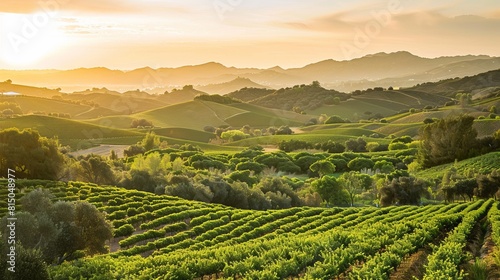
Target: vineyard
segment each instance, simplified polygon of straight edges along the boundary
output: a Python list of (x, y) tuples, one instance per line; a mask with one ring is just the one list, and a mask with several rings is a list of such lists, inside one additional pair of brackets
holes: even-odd
[[(498, 202), (483, 200), (458, 204), (417, 206), (395, 206), (384, 208), (367, 207), (361, 208), (316, 208), (304, 207), (279, 210), (257, 211), (236, 209), (224, 206), (190, 201), (172, 197), (78, 182), (62, 183), (44, 182), (44, 188), (48, 189), (60, 200), (86, 200), (105, 213), (113, 225), (115, 236), (110, 243), (111, 254), (82, 259), (49, 268), (54, 279), (332, 279), (389, 279), (408, 257), (425, 247), (432, 248), (425, 262), (423, 279), (460, 279), (465, 276), (462, 265), (468, 254), (464, 249), (475, 226), (482, 220), (491, 224), (493, 241), (497, 244), (500, 240), (500, 214)], [(26, 181), (19, 197), (36, 187)]]

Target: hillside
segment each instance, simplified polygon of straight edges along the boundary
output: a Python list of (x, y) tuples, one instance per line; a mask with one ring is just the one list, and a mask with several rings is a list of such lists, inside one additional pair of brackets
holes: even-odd
[(187, 85), (189, 86), (185, 86), (181, 89), (174, 89), (170, 92), (166, 92), (157, 96), (157, 100), (164, 102), (168, 104), (175, 104), (182, 103), (194, 100), (195, 96), (207, 94), (206, 92), (200, 91), (195, 89), (191, 86)]
[(239, 90), (228, 93), (227, 96), (240, 100), (244, 102), (250, 102), (256, 99), (261, 98), (268, 95), (276, 91), (271, 89), (255, 88), (251, 88), (243, 87), (245, 88), (240, 88)]
[(119, 94), (96, 92), (80, 94), (67, 94), (62, 96), (63, 100), (81, 101), (90, 102), (95, 105), (101, 107), (118, 112), (115, 114), (131, 114), (156, 108), (167, 105), (168, 103), (144, 92), (131, 92)]
[(302, 125), (306, 117), (292, 112), (285, 114), (281, 114), (272, 110), (259, 108), (258, 106), (249, 106), (242, 104), (236, 104), (226, 105), (213, 102), (196, 100), (179, 104), (168, 106), (158, 109), (148, 111), (133, 115), (134, 118), (144, 118), (153, 122), (155, 126), (166, 128), (173, 127), (194, 129), (195, 130), (202, 130), (206, 126), (212, 126), (216, 127), (225, 125), (239, 128), (244, 125), (248, 125), (258, 128), (273, 126), (287, 125)]
[[(375, 207), (355, 208), (317, 208), (301, 207), (281, 210), (253, 211), (189, 201), (173, 197), (123, 189), (109, 186), (104, 187), (78, 182), (61, 183), (19, 180), (18, 187), (27, 190), (40, 183), (60, 200), (72, 201), (85, 200), (93, 204), (111, 220), (116, 236), (109, 243), (111, 254), (69, 262), (48, 268), (54, 279), (66, 279), (88, 275), (109, 279), (128, 278), (142, 279), (156, 277), (165, 277), (169, 279), (200, 279), (206, 277), (243, 277), (263, 279), (268, 275), (274, 275), (282, 279), (292, 277), (321, 279), (332, 278), (341, 275), (374, 277), (374, 267), (382, 266), (376, 273), (397, 277), (391, 267), (403, 268), (403, 258), (434, 242), (439, 243), (430, 257), (447, 248), (449, 240), (438, 237), (442, 235), (456, 235), (454, 243), (465, 244), (474, 224), (489, 212), (495, 215), (498, 205), (491, 200), (482, 200), (460, 204), (417, 206), (393, 206), (380, 209)], [(134, 230), (130, 233), (119, 230), (130, 224)], [(487, 222), (496, 228), (498, 223), (488, 218)], [(391, 266), (383, 264), (390, 255)], [(5, 214), (6, 204), (2, 202), (1, 212)], [(2, 193), (6, 195), (7, 188), (2, 188)], [(357, 263), (356, 269), (348, 270)], [(460, 251), (457, 258), (465, 254)]]
[[(481, 73), (477, 75), (460, 78), (456, 78), (443, 80), (438, 82), (429, 82), (412, 87), (413, 90), (443, 95), (450, 96), (454, 97), (457, 92), (462, 92), (473, 93), (476, 91), (487, 88), (495, 88), (500, 87), (500, 69), (498, 70), (490, 71), (485, 73)], [(500, 66), (500, 60), (498, 64)]]
[(243, 88), (249, 88), (268, 89), (268, 87), (259, 84), (254, 82), (247, 78), (239, 77), (235, 79), (224, 83), (215, 84), (211, 84), (203, 86), (197, 86), (196, 89), (211, 94), (218, 94), (222, 95), (239, 90)]
[(31, 128), (38, 131), (42, 136), (49, 137), (57, 137), (62, 145), (69, 145), (74, 149), (80, 149), (99, 144), (104, 143), (106, 139), (111, 139), (117, 144), (134, 144), (143, 137), (142, 133), (130, 131), (103, 126), (86, 123), (74, 120), (53, 117), (34, 115), (28, 115), (12, 118), (4, 119), (0, 119), (0, 129), (15, 127), (19, 129)]
[(61, 95), (60, 91), (55, 89), (51, 89), (32, 86), (23, 85), (19, 84), (15, 84), (6, 80), (6, 81), (0, 83), (0, 93), (7, 93), (11, 92), (23, 95), (48, 98), (52, 98), (53, 96), (57, 96)]
[(94, 118), (98, 116), (118, 115), (120, 113), (104, 107), (97, 107), (88, 103), (84, 100), (80, 101), (76, 101), (64, 100), (60, 98), (47, 98), (19, 95), (21, 96), (0, 96), (0, 102), (5, 102), (18, 104), (21, 109), (23, 114), (40, 113), (46, 114), (53, 113), (58, 113), (69, 114), (70, 118), (77, 119)]

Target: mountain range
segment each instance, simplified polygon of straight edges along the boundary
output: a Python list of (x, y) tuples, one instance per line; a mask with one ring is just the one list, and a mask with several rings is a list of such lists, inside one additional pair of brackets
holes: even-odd
[(40, 87), (61, 88), (65, 92), (78, 91), (95, 87), (105, 87), (112, 90), (125, 91), (138, 89), (157, 94), (187, 85), (192, 85), (197, 89), (211, 93), (225, 94), (242, 87), (272, 88), (276, 89), (299, 84), (308, 84), (314, 81), (319, 81), (323, 87), (345, 92), (375, 87), (408, 87), (423, 83), (458, 77), (470, 76), (500, 68), (500, 57), (492, 57), (484, 55), (472, 55), (431, 58), (423, 58), (404, 51), (390, 53), (378, 53), (346, 61), (326, 60), (310, 64), (300, 68), (294, 68), (284, 69), (278, 66), (266, 69), (228, 67), (216, 62), (173, 68), (161, 68), (155, 69), (148, 67), (136, 69), (130, 71), (114, 70), (102, 67), (90, 68), (81, 68), (69, 70), (0, 70), (0, 81), (9, 79), (18, 84), (28, 84)]

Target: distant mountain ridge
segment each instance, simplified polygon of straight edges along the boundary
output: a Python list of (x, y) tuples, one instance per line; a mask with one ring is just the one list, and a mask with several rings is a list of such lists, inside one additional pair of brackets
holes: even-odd
[[(423, 82), (436, 81), (449, 78), (470, 76), (500, 68), (500, 58), (483, 55), (472, 55), (431, 58), (425, 58), (417, 56), (405, 51), (390, 53), (377, 53), (346, 61), (326, 60), (314, 63), (298, 68), (284, 69), (278, 66), (266, 69), (228, 67), (216, 62), (185, 66), (174, 68), (161, 68), (155, 69), (148, 67), (140, 68), (129, 71), (113, 70), (104, 67), (86, 68), (81, 68), (69, 70), (0, 70), (0, 81), (10, 79), (18, 84), (27, 84), (45, 87), (77, 87), (81, 90), (94, 87), (106, 87), (110, 89), (123, 91), (139, 89), (148, 91), (163, 92), (168, 89), (190, 85), (200, 89), (206, 86), (228, 83), (239, 78), (250, 79), (252, 83), (265, 87), (274, 88), (280, 88), (300, 84), (308, 84), (316, 80), (326, 87), (340, 91), (349, 92), (355, 90), (378, 86), (400, 86), (409, 87)], [(212, 93), (222, 93), (214, 89)]]

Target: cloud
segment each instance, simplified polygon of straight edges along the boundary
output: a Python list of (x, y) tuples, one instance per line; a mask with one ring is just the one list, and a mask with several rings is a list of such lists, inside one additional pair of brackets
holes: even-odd
[(136, 1), (118, 0), (21, 0), (2, 0), (0, 3), (0, 12), (11, 13), (31, 13), (43, 10), (56, 11), (74, 11), (86, 13), (107, 13), (111, 14), (130, 13), (146, 13), (171, 12), (187, 12), (186, 8), (179, 6), (155, 1), (155, 2)]

